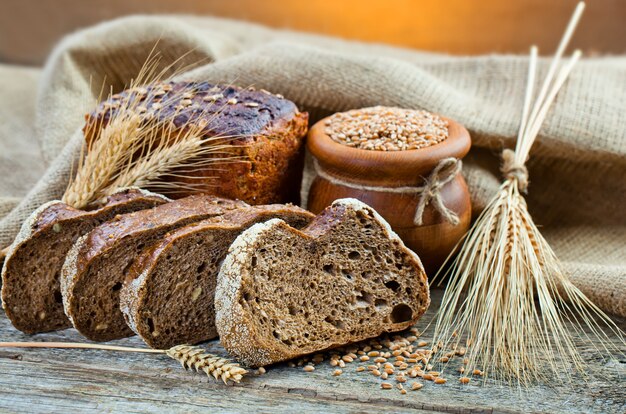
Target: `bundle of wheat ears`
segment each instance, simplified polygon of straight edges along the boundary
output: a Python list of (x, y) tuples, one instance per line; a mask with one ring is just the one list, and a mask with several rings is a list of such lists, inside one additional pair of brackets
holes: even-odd
[[(204, 131), (220, 114), (222, 108), (217, 108), (211, 116), (207, 115), (209, 103), (198, 116), (190, 117), (185, 125), (175, 125), (173, 121), (178, 114), (169, 109), (172, 100), (181, 99), (176, 96), (164, 99), (147, 110), (144, 102), (153, 99), (161, 88), (159, 81), (176, 62), (157, 72), (159, 55), (152, 52), (136, 78), (131, 81), (125, 97), (115, 104), (115, 110), (105, 103), (106, 116), (99, 116), (85, 127), (85, 140), (77, 169), (62, 198), (65, 203), (79, 209), (100, 204), (110, 195), (120, 188), (135, 187), (150, 189), (166, 195), (171, 190), (194, 189), (193, 171), (212, 165), (237, 161), (237, 156), (230, 149), (229, 141), (237, 137), (227, 135), (207, 136)], [(168, 111), (166, 116), (161, 116), (160, 111)]]
[(496, 195), (487, 206), (463, 240), (455, 260), (435, 279), (448, 281), (435, 328), (435, 343), (439, 352), (465, 344), (469, 345), (466, 356), (470, 370), (475, 367), (498, 379), (525, 385), (535, 381), (555, 380), (569, 374), (572, 367), (584, 372), (583, 360), (574, 341), (575, 336), (587, 337), (594, 336), (604, 349), (613, 348), (597, 321), (605, 324), (623, 340), (623, 334), (615, 324), (577, 288), (571, 283), (554, 253), (533, 222), (522, 194), (528, 188), (528, 173), (525, 166), (532, 145), (555, 97), (581, 55), (580, 51), (575, 51), (569, 62), (559, 69), (559, 62), (584, 8), (584, 3), (579, 3), (560, 43), (541, 88), (532, 105), (538, 48), (531, 48), (528, 78), (521, 123), (514, 151), (504, 149), (502, 170), (505, 178)]

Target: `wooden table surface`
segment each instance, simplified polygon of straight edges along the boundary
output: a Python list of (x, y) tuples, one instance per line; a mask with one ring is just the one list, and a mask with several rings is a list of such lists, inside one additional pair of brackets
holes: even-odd
[[(164, 355), (125, 353), (90, 350), (32, 349), (0, 349), (0, 412), (37, 412), (60, 413), (97, 412), (182, 412), (189, 413), (213, 411), (226, 412), (320, 412), (401, 413), (446, 412), (450, 413), (517, 412), (539, 412), (556, 413), (575, 412), (626, 413), (626, 358), (618, 353), (604, 360), (595, 353), (593, 345), (579, 339), (580, 349), (588, 362), (589, 378), (576, 378), (573, 383), (533, 386), (526, 390), (513, 389), (487, 381), (485, 385), (480, 380), (463, 387), (456, 379), (456, 373), (447, 375), (448, 383), (439, 386), (425, 380), (423, 389), (402, 395), (397, 389), (381, 390), (380, 379), (364, 372), (356, 372), (357, 363), (348, 364), (339, 378), (331, 375), (335, 369), (326, 362), (319, 364), (314, 372), (308, 373), (297, 367), (291, 368), (284, 364), (269, 367), (263, 376), (251, 375), (235, 386), (226, 386), (197, 373), (183, 371), (178, 364)], [(0, 312), (0, 341), (84, 341), (73, 329), (32, 336), (24, 335), (13, 328), (4, 314)], [(418, 324), (420, 330), (425, 329), (436, 309), (435, 304)], [(138, 337), (111, 342), (128, 346), (143, 346)], [(217, 341), (211, 341), (204, 346), (212, 352), (226, 355)], [(441, 291), (433, 291), (433, 303), (438, 304), (441, 298)], [(626, 329), (626, 321), (618, 320), (619, 327)], [(428, 340), (429, 328), (421, 337)], [(626, 353), (626, 348), (620, 345), (622, 352)]]

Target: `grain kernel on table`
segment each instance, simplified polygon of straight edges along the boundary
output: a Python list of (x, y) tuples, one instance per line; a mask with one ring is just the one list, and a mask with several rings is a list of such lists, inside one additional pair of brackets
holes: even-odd
[(438, 378), (435, 378), (434, 383), (437, 384), (444, 384), (448, 381), (445, 379), (440, 377), (436, 377)]
[(417, 382), (413, 382), (411, 386), (411, 390), (416, 391), (414, 390), (418, 390), (422, 388), (423, 388), (423, 384)]
[(381, 384), (381, 388), (384, 389), (391, 389), (393, 388), (392, 384), (384, 382), (382, 383)]
[(306, 372), (313, 372), (315, 369), (315, 367), (311, 365), (307, 365), (302, 369)]
[(470, 378), (466, 377), (462, 377), (458, 380), (463, 384), (468, 384), (470, 382)]

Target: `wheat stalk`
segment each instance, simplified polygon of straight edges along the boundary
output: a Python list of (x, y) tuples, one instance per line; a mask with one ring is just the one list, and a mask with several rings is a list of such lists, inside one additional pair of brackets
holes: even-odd
[[(468, 364), (466, 368), (470, 373), (475, 367), (503, 381), (525, 385), (535, 382), (561, 378), (563, 373), (571, 381), (571, 367), (584, 373), (584, 361), (575, 345), (574, 334), (589, 338), (594, 335), (605, 352), (615, 348), (601, 328), (599, 322), (607, 326), (623, 340), (623, 335), (617, 326), (570, 281), (553, 251), (532, 220), (523, 195), (528, 185), (528, 174), (524, 164), (550, 106), (581, 54), (576, 50), (568, 63), (558, 70), (559, 60), (564, 51), (583, 10), (585, 3), (579, 3), (558, 48), (540, 92), (531, 109), (537, 57), (537, 48), (532, 46), (522, 118), (515, 151), (507, 150), (503, 152), (505, 180), (494, 197), (479, 217), (460, 245), (459, 253), (446, 270), (436, 276), (436, 280), (449, 280), (435, 326), (435, 351), (440, 353), (460, 345), (461, 340), (466, 340)], [(572, 331), (565, 324), (571, 321)]]
[(184, 369), (194, 368), (197, 372), (201, 371), (205, 372), (209, 377), (213, 376), (217, 380), (221, 380), (226, 384), (230, 381), (237, 383), (241, 381), (247, 372), (244, 368), (228, 359), (212, 354), (208, 353), (200, 347), (187, 345), (178, 345), (166, 350), (117, 346), (98, 344), (59, 342), (0, 342), (0, 348), (49, 348), (72, 349), (89, 349), (113, 351), (143, 353), (164, 354), (180, 362)]

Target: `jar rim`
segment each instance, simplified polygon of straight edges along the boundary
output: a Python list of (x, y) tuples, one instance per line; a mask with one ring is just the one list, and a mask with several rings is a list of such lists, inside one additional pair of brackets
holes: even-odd
[(411, 185), (420, 185), (423, 180), (442, 159), (453, 157), (461, 160), (469, 151), (471, 144), (471, 136), (465, 127), (459, 123), (446, 117), (439, 116), (448, 122), (448, 136), (445, 140), (427, 147), (411, 150), (387, 151), (368, 150), (346, 146), (333, 140), (325, 132), (325, 122), (329, 117), (322, 119), (312, 126), (307, 136), (307, 147), (320, 167), (333, 175), (357, 182), (394, 186)]

